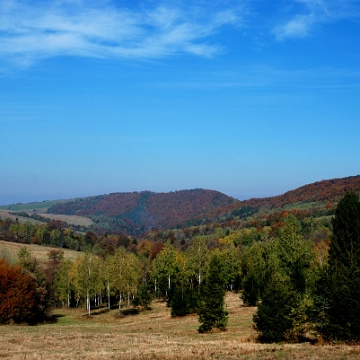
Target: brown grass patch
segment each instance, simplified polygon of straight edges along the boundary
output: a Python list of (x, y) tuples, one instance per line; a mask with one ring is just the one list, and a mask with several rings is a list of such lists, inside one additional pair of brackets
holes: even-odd
[(8, 359), (95, 359), (124, 359), (143, 360), (151, 359), (166, 360), (189, 359), (193, 360), (208, 359), (247, 359), (268, 360), (287, 359), (291, 360), (306, 359), (354, 360), (360, 358), (360, 348), (356, 346), (332, 346), (328, 345), (318, 346), (307, 344), (274, 344), (268, 345), (256, 343), (255, 338), (256, 334), (252, 328), (252, 316), (256, 309), (243, 307), (237, 294), (228, 294), (226, 300), (230, 314), (228, 331), (205, 334), (200, 334), (196, 331), (199, 325), (197, 316), (193, 315), (182, 318), (171, 318), (170, 311), (164, 302), (153, 302), (151, 311), (146, 311), (136, 316), (128, 316), (121, 319), (115, 317), (117, 309), (87, 318), (82, 315), (86, 313), (84, 309), (59, 309), (54, 312), (60, 316), (58, 323), (33, 327), (17, 326), (0, 326), (0, 357)]
[[(55, 220), (59, 220), (67, 222), (69, 224), (84, 226), (89, 226), (93, 224), (92, 220), (86, 217), (74, 215), (46, 214), (46, 208), (43, 209), (37, 209), (36, 213), (42, 216)], [(13, 210), (11, 211), (3, 209), (0, 209), (0, 218), (4, 219), (9, 218), (15, 221), (17, 218), (20, 223), (24, 223), (28, 221), (32, 223), (42, 223), (41, 221), (35, 220), (31, 218), (23, 217), (16, 215), (10, 214), (10, 212), (17, 212)], [(27, 210), (25, 212), (31, 215), (34, 212)]]
[[(12, 261), (17, 262), (17, 255), (19, 251), (22, 247), (26, 247), (31, 253), (40, 263), (44, 263), (48, 260), (47, 253), (55, 248), (46, 246), (32, 244), (27, 244), (17, 243), (0, 240), (0, 257), (4, 254), (9, 255)], [(73, 261), (83, 253), (76, 251), (68, 249), (62, 249), (64, 252), (64, 258), (69, 259)]]
[(69, 224), (84, 226), (89, 226), (93, 224), (92, 220), (86, 217), (74, 215), (70, 215), (52, 214), (43, 213), (37, 212), (41, 215), (48, 218), (55, 220), (60, 220), (65, 222)]

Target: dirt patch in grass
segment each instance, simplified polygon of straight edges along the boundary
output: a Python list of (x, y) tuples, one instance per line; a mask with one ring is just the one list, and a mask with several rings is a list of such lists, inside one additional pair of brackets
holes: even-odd
[(54, 324), (42, 325), (34, 327), (18, 326), (0, 326), (0, 358), (13, 359), (104, 359), (153, 359), (164, 360), (187, 359), (197, 360), (204, 359), (255, 359), (259, 360), (304, 359), (354, 360), (360, 358), (360, 346), (341, 346), (301, 344), (272, 344), (268, 345), (256, 343), (256, 335), (252, 327), (252, 316), (256, 309), (243, 307), (238, 294), (228, 294), (226, 300), (230, 314), (228, 331), (200, 334), (196, 331), (199, 325), (197, 315), (192, 315), (182, 318), (171, 318), (170, 311), (164, 302), (154, 301), (151, 310), (135, 316), (116, 317), (117, 309), (86, 318), (84, 309), (57, 309), (58, 322)]

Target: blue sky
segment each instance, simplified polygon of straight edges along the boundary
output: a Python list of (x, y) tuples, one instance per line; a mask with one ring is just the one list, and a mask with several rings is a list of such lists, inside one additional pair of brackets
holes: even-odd
[(71, 0), (43, 1), (0, 0), (0, 141), (2, 148), (0, 159), (0, 204), (5, 204), (143, 190), (163, 192), (195, 188), (213, 189), (240, 199), (277, 195), (315, 181), (359, 174), (360, 94), (360, 2), (350, 0), (257, 0), (189, 1), (185, 0), (149, 1)]

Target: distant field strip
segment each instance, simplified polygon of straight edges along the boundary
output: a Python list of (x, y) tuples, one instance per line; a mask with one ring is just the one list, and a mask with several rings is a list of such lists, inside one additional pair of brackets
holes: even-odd
[[(89, 226), (93, 224), (93, 221), (90, 219), (82, 216), (70, 215), (48, 214), (42, 211), (37, 211), (37, 214), (55, 220), (59, 220), (67, 222), (69, 224), (84, 226)], [(16, 210), (8, 210), (0, 209), (0, 218), (4, 219), (9, 218), (13, 220), (18, 219), (20, 223), (25, 223), (23, 222), (29, 221), (32, 223), (40, 223), (40, 221), (29, 218), (11, 214), (8, 212), (13, 212)], [(31, 211), (26, 210), (20, 210), (31, 214)]]
[(56, 220), (61, 220), (66, 222), (69, 224), (79, 225), (84, 226), (89, 226), (93, 224), (93, 221), (90, 219), (82, 216), (70, 215), (49, 214), (45, 213), (41, 213), (40, 215)]
[(26, 211), (31, 210), (46, 209), (58, 203), (62, 203), (67, 202), (74, 199), (63, 199), (61, 200), (56, 200), (28, 203), (24, 204), (20, 204), (6, 205), (0, 206), (0, 209), (8, 210), (13, 211)]

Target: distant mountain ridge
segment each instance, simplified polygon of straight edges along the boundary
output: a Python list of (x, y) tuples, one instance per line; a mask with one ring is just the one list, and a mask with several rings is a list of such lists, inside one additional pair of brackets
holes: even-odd
[(71, 201), (57, 204), (49, 208), (46, 212), (54, 214), (79, 215), (91, 218), (95, 223), (95, 228), (120, 233), (137, 235), (152, 228), (167, 229), (184, 226), (204, 220), (210, 221), (235, 211), (245, 210), (249, 207), (252, 214), (264, 207), (268, 209), (280, 209), (286, 205), (317, 202), (329, 202), (336, 203), (348, 190), (360, 194), (360, 175), (343, 178), (324, 180), (302, 186), (278, 196), (262, 198), (257, 198), (241, 201), (214, 190), (197, 189), (191, 190), (184, 190), (166, 193), (157, 193), (148, 191), (125, 193), (115, 193), (78, 199)]
[(214, 190), (196, 189), (192, 190), (184, 190), (166, 193), (157, 193), (148, 191), (125, 193), (114, 193), (110, 194), (77, 199), (66, 203), (60, 203), (50, 207), (46, 212), (54, 214), (78, 215), (90, 217), (97, 223), (109, 222), (118, 228), (117, 231), (136, 233), (154, 228), (170, 228), (185, 224), (191, 221), (206, 218), (209, 213), (213, 212), (217, 213), (221, 208), (225, 208), (230, 205), (240, 204), (240, 201)]

